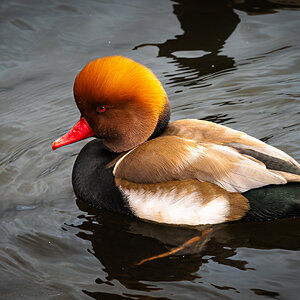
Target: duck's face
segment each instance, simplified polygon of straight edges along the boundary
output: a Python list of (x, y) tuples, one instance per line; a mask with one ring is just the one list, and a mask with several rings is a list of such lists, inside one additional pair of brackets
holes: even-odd
[[(85, 134), (84, 138), (93, 135), (102, 139), (104, 144), (111, 150), (115, 152), (120, 152), (128, 150), (146, 141), (153, 133), (161, 116), (168, 107), (168, 101), (167, 96), (162, 86), (154, 74), (147, 68), (137, 63), (130, 59), (118, 56), (97, 59), (87, 64), (77, 76), (74, 85), (74, 96), (77, 106), (80, 111), (82, 118), (80, 122), (89, 127), (88, 134)], [(53, 145), (56, 150), (60, 145), (56, 140)], [(76, 139), (62, 145), (64, 145), (80, 140)]]

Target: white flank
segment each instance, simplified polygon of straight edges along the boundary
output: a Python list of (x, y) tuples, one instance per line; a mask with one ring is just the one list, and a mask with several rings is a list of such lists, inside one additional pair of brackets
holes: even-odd
[(119, 188), (127, 197), (131, 210), (140, 218), (162, 223), (173, 224), (198, 225), (203, 224), (216, 224), (225, 222), (229, 213), (230, 208), (227, 199), (221, 196), (203, 205), (203, 200), (198, 192), (194, 192), (189, 194), (186, 192), (177, 193), (176, 189), (169, 191), (159, 189), (154, 193), (147, 191), (139, 191), (132, 189), (125, 189), (119, 186)]

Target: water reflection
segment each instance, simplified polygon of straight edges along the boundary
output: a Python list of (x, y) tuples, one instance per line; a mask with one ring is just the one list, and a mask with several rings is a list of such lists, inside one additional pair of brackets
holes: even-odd
[[(185, 1), (133, 0), (96, 1), (83, 2), (78, 0), (27, 1), (17, 0), (0, 2), (1, 70), (1, 160), (1, 188), (0, 261), (1, 295), (3, 299), (84, 299), (83, 291), (95, 299), (175, 299), (213, 299), (252, 299), (261, 296), (294, 299), (298, 293), (300, 234), (300, 219), (258, 223), (227, 224), (216, 226), (206, 240), (170, 257), (135, 266), (138, 261), (176, 247), (199, 233), (202, 229), (175, 227), (147, 223), (101, 211), (94, 211), (79, 204), (80, 212), (74, 201), (70, 176), (75, 157), (84, 143), (76, 144), (55, 153), (51, 151), (51, 141), (71, 126), (78, 115), (72, 96), (72, 82), (77, 71), (90, 60), (100, 56), (120, 54), (134, 58), (151, 67), (158, 77), (169, 84), (166, 89), (172, 101), (172, 113), (175, 118), (199, 118), (227, 124), (236, 122), (236, 127), (281, 148), (299, 160), (299, 82), (299, 9), (277, 9), (283, 7), (264, 0), (231, 1), (227, 0)], [(132, 51), (133, 46), (145, 45), (140, 51)], [(158, 49), (160, 58), (155, 58), (152, 51)], [(187, 88), (173, 88), (170, 84), (179, 86), (192, 85)], [(285, 0), (295, 4), (300, 0)]]
[(291, 8), (300, 6), (300, 1), (298, 0), (245, 0), (231, 0), (230, 3), (232, 3), (233, 7), (236, 9), (241, 10), (246, 12), (250, 15), (267, 14), (276, 13), (276, 9), (281, 9), (279, 8), (287, 7)]
[(173, 12), (180, 23), (183, 33), (176, 36), (161, 43), (146, 43), (138, 45), (132, 49), (135, 50), (147, 46), (155, 46), (159, 48), (158, 56), (172, 59), (171, 63), (175, 64), (179, 69), (176, 74), (166, 74), (169, 79), (168, 84), (172, 86), (192, 86), (203, 87), (207, 85), (207, 79), (206, 75), (213, 74), (217, 76), (225, 72), (235, 70), (235, 62), (234, 58), (221, 53), (226, 41), (234, 31), (240, 21), (239, 15), (234, 11), (237, 9), (252, 15), (275, 13), (277, 8), (293, 5), (300, 6), (300, 1), (268, 1), (244, 0), (246, 1), (230, 0), (225, 1), (221, 0), (202, 1), (194, 0), (171, 0), (176, 3), (173, 6)]
[(167, 226), (142, 222), (136, 219), (128, 218), (105, 212), (95, 211), (78, 200), (77, 203), (80, 209), (89, 213), (89, 215), (84, 217), (84, 222), (77, 227), (82, 230), (77, 235), (81, 238), (91, 241), (92, 247), (91, 252), (98, 258), (108, 274), (107, 280), (110, 281), (116, 279), (129, 289), (144, 290), (153, 290), (151, 286), (140, 281), (161, 281), (193, 280), (196, 276), (192, 274), (197, 271), (202, 262), (201, 256), (196, 256), (182, 260), (178, 258), (170, 259), (162, 259), (147, 263), (141, 266), (136, 266), (136, 263), (143, 259), (166, 251), (175, 246), (179, 245), (195, 235), (199, 235), (199, 231), (182, 227)]
[[(101, 262), (107, 275), (106, 280), (96, 279), (97, 284), (111, 284), (112, 280), (117, 280), (128, 289), (143, 291), (154, 291), (158, 287), (146, 282), (181, 281), (188, 281), (201, 280), (202, 276), (201, 267), (209, 262), (214, 262), (220, 265), (229, 266), (242, 271), (253, 270), (245, 259), (239, 259), (235, 257), (239, 248), (264, 249), (285, 249), (294, 250), (299, 249), (299, 232), (295, 232), (295, 228), (300, 225), (300, 219), (288, 219), (279, 221), (254, 223), (248, 222), (216, 225), (204, 241), (196, 243), (172, 256), (148, 262), (140, 266), (135, 265), (140, 260), (169, 250), (180, 245), (189, 239), (200, 234), (206, 227), (192, 228), (164, 225), (144, 222), (139, 220), (92, 209), (80, 201), (76, 201), (78, 206), (85, 214), (80, 216), (82, 223), (76, 226), (80, 231), (76, 235), (82, 239), (90, 241), (92, 247), (89, 251)], [(85, 292), (91, 296), (94, 294), (87, 291)]]
[(230, 69), (234, 67), (234, 58), (219, 54), (220, 50), (239, 22), (239, 18), (227, 1), (211, 0), (213, 1), (181, 0), (176, 0), (173, 6), (174, 10), (173, 12), (177, 17), (184, 34), (176, 35), (174, 39), (169, 39), (163, 43), (138, 45), (135, 49), (145, 46), (156, 46), (160, 49), (158, 56), (162, 56), (172, 58), (174, 63), (177, 65), (181, 72), (176, 74), (169, 75), (170, 79), (169, 84), (173, 85), (177, 83), (181, 85), (189, 86), (194, 85), (199, 82), (199, 77), (204, 75), (218, 72)]

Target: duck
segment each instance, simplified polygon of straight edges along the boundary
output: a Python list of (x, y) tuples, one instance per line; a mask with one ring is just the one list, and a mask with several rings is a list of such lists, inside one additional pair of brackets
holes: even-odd
[[(89, 62), (75, 78), (73, 89), (74, 98), (80, 114), (79, 121), (64, 135), (53, 142), (52, 150), (91, 137), (96, 137), (84, 146), (77, 157), (72, 171), (72, 182), (75, 195), (81, 200), (93, 207), (136, 217), (146, 221), (169, 224), (194, 226), (238, 221), (250, 216), (256, 220), (267, 220), (300, 214), (300, 164), (286, 153), (243, 132), (213, 122), (195, 119), (184, 119), (170, 122), (170, 106), (167, 94), (159, 80), (149, 68), (129, 58), (121, 56), (110, 56), (99, 58)], [(292, 192), (287, 196), (282, 190), (282, 186), (287, 187), (293, 184)], [(277, 201), (275, 195), (282, 195), (281, 199)]]

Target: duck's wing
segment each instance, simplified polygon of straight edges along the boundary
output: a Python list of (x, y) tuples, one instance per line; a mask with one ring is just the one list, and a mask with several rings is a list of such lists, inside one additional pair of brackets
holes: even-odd
[(173, 121), (163, 135), (168, 136), (176, 136), (193, 140), (200, 143), (209, 143), (227, 146), (236, 150), (245, 156), (250, 156), (260, 161), (265, 164), (267, 168), (277, 173), (286, 178), (287, 181), (299, 181), (300, 179), (298, 176), (293, 176), (292, 174), (300, 175), (300, 164), (286, 153), (278, 149), (244, 133), (213, 122), (191, 119)]
[(250, 189), (256, 188), (271, 184), (283, 184), (287, 182), (285, 178), (279, 174), (274, 173), (266, 168), (265, 164), (250, 156), (242, 154), (237, 150), (225, 145), (219, 145), (211, 143), (199, 143), (192, 140), (176, 136), (162, 136), (145, 143), (132, 150), (122, 157), (116, 164), (114, 168), (114, 173), (115, 177), (127, 180), (136, 183), (146, 183), (150, 184), (155, 183), (166, 182), (172, 180), (179, 180), (196, 179), (201, 182), (210, 182), (215, 184), (230, 192), (244, 192)]

